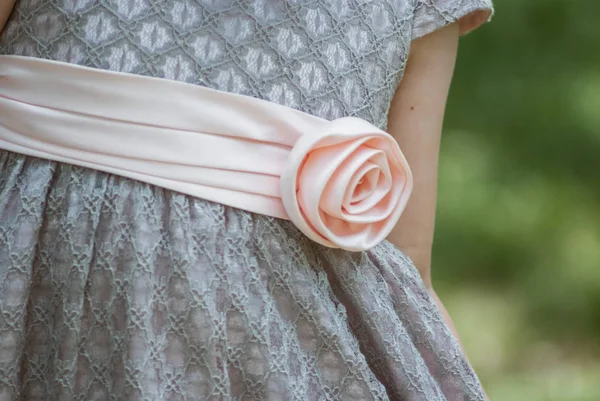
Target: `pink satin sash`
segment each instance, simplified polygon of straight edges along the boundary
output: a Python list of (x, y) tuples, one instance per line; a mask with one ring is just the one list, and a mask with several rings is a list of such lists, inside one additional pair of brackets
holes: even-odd
[(290, 220), (306, 235), (323, 245), (357, 251), (368, 249), (384, 239), (399, 219), (412, 190), (412, 174), (394, 138), (364, 120), (353, 118), (343, 118), (331, 122), (272, 102), (168, 80), (107, 71), (52, 61), (16, 56), (0, 56), (0, 148), (19, 153), (91, 168), (138, 180), (200, 198), (253, 212)]

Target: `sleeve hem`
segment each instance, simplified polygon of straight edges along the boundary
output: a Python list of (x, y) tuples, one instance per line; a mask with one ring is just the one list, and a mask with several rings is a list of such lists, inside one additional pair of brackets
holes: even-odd
[(462, 36), (476, 29), (485, 23), (491, 20), (494, 10), (490, 3), (486, 0), (482, 0), (474, 4), (469, 7), (461, 8), (455, 14), (445, 13), (433, 6), (422, 4), (415, 14), (415, 23), (412, 36), (413, 40), (426, 35), (453, 23), (458, 22), (459, 26), (459, 34)]

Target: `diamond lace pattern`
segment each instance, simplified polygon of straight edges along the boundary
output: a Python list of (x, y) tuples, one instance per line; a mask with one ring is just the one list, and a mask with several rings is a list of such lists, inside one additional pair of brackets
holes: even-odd
[[(361, 254), (323, 248), (303, 237), (291, 223), (244, 212), (100, 172), (0, 151), (0, 400), (182, 400), (483, 400), (480, 386), (408, 258), (387, 242)], [(182, 81), (262, 98), (330, 119), (352, 114), (385, 128), (389, 104), (404, 68), (411, 40), (422, 29), (438, 28), (477, 8), (490, 8), (489, 0), (327, 0), (20, 0), (0, 39), (0, 54), (18, 54)]]

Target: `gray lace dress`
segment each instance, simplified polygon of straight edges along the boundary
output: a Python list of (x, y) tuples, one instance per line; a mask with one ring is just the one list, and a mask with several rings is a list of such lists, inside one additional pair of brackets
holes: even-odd
[[(408, 258), (387, 242), (367, 252), (355, 253), (325, 248), (307, 239), (289, 222), (237, 210), (106, 173), (25, 156), (0, 150), (0, 400), (178, 400), (483, 400), (481, 387)], [(411, 40), (459, 19), (465, 32), (485, 21), (492, 7), (488, 0), (20, 0), (0, 38), (0, 54), (17, 54), (170, 79), (263, 98), (330, 119), (352, 114), (385, 128), (388, 106), (403, 72)]]

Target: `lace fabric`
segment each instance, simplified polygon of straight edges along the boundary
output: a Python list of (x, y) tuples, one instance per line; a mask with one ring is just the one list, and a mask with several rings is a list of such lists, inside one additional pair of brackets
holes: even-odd
[[(423, 285), (415, 268), (401, 252), (386, 242), (367, 252), (353, 253), (324, 248), (308, 240), (289, 222), (251, 214), (100, 172), (0, 151), (0, 400), (389, 400), (483, 400), (479, 383)], [(388, 105), (403, 71), (411, 39), (478, 10), (492, 9), (488, 0), (404, 1), (368, 1), (102, 0), (20, 0), (0, 40), (0, 53), (32, 56), (189, 82), (270, 100), (330, 119), (352, 114), (385, 128)]]

